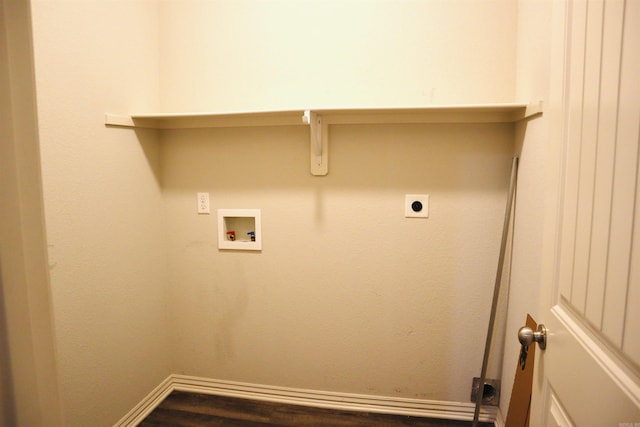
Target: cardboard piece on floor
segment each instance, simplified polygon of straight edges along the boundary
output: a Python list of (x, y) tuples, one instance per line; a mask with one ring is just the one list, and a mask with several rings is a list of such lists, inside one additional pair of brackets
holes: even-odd
[[(529, 427), (529, 419), (533, 377), (536, 343), (532, 343), (528, 348), (526, 362), (524, 371), (519, 364), (520, 352), (520, 347), (516, 360), (516, 373), (506, 420), (505, 427)], [(535, 331), (537, 328), (537, 324), (531, 316), (527, 313), (526, 325)]]

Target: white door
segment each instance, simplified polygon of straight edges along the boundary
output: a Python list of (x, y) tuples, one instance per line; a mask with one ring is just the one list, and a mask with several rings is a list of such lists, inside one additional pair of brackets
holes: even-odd
[(557, 188), (545, 226), (547, 237), (540, 310), (536, 321), (547, 326), (549, 333), (546, 351), (537, 351), (530, 426), (640, 427), (640, 183), (639, 160), (640, 116), (640, 0), (556, 0), (554, 19), (554, 47), (550, 106), (551, 123), (551, 143), (558, 161)]

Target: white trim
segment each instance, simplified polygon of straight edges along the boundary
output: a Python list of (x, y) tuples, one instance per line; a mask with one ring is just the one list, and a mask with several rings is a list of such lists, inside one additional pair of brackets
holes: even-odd
[(367, 107), (307, 109), (301, 110), (273, 110), (232, 112), (154, 113), (129, 115), (105, 113), (105, 125), (110, 126), (162, 129), (208, 128), (227, 127), (264, 126), (310, 126), (310, 171), (312, 175), (323, 176), (328, 174), (329, 125), (389, 124), (448, 123), (511, 123), (535, 117), (543, 113), (543, 101), (525, 103), (434, 105), (415, 107)]
[(112, 126), (135, 127), (135, 124), (133, 120), (130, 116), (115, 114), (105, 113), (105, 124)]
[(597, 340), (598, 335), (592, 336), (589, 333), (589, 327), (581, 325), (580, 320), (574, 318), (573, 313), (568, 309), (560, 305), (557, 305), (551, 308), (552, 312), (589, 355), (629, 398), (636, 406), (640, 407), (640, 378), (634, 370), (626, 367), (625, 362), (620, 356), (619, 351), (610, 351), (605, 344)]
[(172, 375), (167, 378), (121, 419), (113, 427), (127, 427), (136, 426), (140, 423), (174, 390), (172, 382), (173, 382)]
[[(213, 379), (173, 374), (169, 377), (115, 425), (115, 427), (132, 427), (137, 425), (174, 390), (275, 402), (341, 410), (363, 411), (389, 414), (472, 421), (475, 407), (472, 403), (455, 402), (402, 398), (291, 388)], [(482, 407), (479, 421), (495, 422), (498, 410), (494, 407)]]
[(116, 126), (167, 129), (212, 127), (311, 125), (307, 119), (313, 112), (326, 118), (326, 124), (366, 124), (377, 123), (396, 124), (441, 122), (446, 123), (476, 122), (481, 123), (492, 122), (509, 123), (531, 118), (543, 113), (543, 102), (539, 100), (528, 103), (466, 104), (417, 106), (411, 107), (367, 107), (333, 108), (223, 112), (144, 113), (124, 114), (105, 113), (105, 125)]
[(549, 410), (549, 415), (553, 424), (562, 427), (572, 427), (574, 426), (566, 412), (556, 397), (552, 390), (550, 396), (551, 400)]

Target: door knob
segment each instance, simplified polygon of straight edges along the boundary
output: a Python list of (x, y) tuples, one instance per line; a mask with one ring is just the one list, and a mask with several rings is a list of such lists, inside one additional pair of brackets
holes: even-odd
[(531, 328), (526, 326), (519, 329), (518, 333), (518, 337), (519, 341), (523, 346), (528, 347), (534, 342), (538, 343), (539, 348), (543, 351), (546, 347), (547, 333), (547, 328), (543, 324), (539, 324), (536, 331)]

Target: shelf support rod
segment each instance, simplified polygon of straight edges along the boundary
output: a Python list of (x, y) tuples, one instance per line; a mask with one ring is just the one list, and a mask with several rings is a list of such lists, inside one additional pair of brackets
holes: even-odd
[(328, 126), (321, 115), (309, 110), (305, 110), (302, 120), (304, 124), (309, 124), (310, 128), (310, 170), (312, 175), (320, 176), (327, 175), (328, 171)]

